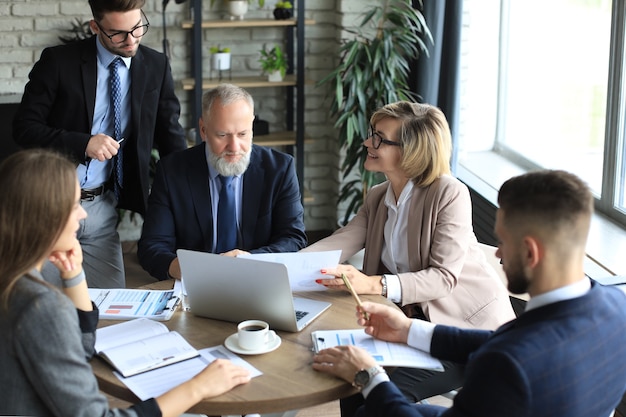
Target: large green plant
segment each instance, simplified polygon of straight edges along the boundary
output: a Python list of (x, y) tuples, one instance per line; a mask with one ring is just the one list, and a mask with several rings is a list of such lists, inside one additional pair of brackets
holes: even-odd
[(383, 180), (382, 175), (365, 171), (363, 165), (367, 155), (362, 143), (367, 134), (371, 114), (383, 105), (403, 99), (413, 100), (415, 95), (408, 90), (409, 63), (427, 51), (425, 41), (433, 41), (421, 11), (412, 7), (410, 0), (383, 0), (381, 5), (373, 6), (365, 12), (360, 27), (355, 30), (346, 30), (355, 35), (354, 40), (343, 40), (340, 50), (340, 63), (330, 74), (320, 80), (319, 85), (329, 83), (331, 88), (332, 101), (329, 114), (336, 120), (335, 125), (339, 132), (339, 144), (346, 152), (341, 167), (345, 181), (356, 167), (359, 178), (345, 182), (340, 191), (339, 201), (349, 201), (344, 222), (362, 205), (366, 193), (369, 188)]

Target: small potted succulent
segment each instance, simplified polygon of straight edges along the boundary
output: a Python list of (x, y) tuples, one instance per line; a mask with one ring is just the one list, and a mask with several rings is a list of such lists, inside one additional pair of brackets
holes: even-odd
[(275, 82), (282, 81), (286, 74), (287, 64), (286, 58), (280, 46), (276, 45), (268, 51), (264, 45), (263, 50), (260, 51), (261, 56), (259, 62), (264, 73), (268, 75), (268, 81)]
[(230, 69), (231, 65), (231, 57), (230, 48), (222, 48), (219, 46), (214, 46), (210, 48), (210, 52), (212, 56), (211, 62), (212, 64), (212, 69), (217, 70), (226, 70)]
[(288, 19), (292, 17), (293, 6), (290, 1), (280, 1), (277, 2), (273, 11), (273, 14), (276, 20), (283, 20)]

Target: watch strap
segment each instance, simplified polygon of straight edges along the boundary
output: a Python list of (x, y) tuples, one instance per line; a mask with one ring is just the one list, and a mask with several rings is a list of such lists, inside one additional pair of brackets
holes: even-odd
[(381, 277), (381, 280), (380, 280), (382, 287), (381, 295), (386, 298), (387, 298), (388, 290), (387, 283), (387, 279), (386, 275), (383, 274)]
[[(387, 372), (382, 367), (378, 365), (367, 369), (362, 369), (356, 372), (354, 380), (352, 385), (360, 390), (367, 386), (372, 380), (375, 376), (381, 373)], [(363, 382), (360, 381), (362, 376), (365, 372), (367, 376)]]

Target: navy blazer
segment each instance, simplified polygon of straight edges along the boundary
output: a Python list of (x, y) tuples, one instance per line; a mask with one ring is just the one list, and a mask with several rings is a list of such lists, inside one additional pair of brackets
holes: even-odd
[[(139, 262), (145, 270), (158, 279), (167, 279), (169, 266), (179, 248), (214, 253), (213, 240), (213, 219), (210, 189), (208, 184), (209, 173), (205, 152), (205, 143), (164, 158), (159, 162), (144, 221), (142, 235), (138, 243)], [(243, 176), (242, 215), (241, 226), (242, 240), (238, 248), (253, 253), (273, 252), (295, 252), (307, 245), (303, 219), (304, 213), (293, 157), (269, 148), (253, 145), (249, 166)]]
[(427, 407), (410, 404), (390, 381), (374, 388), (359, 411), (359, 416), (486, 417), (538, 417), (557, 416), (580, 417), (607, 417), (618, 404), (626, 390), (626, 294), (615, 288), (605, 287), (594, 282), (589, 293), (582, 297), (556, 303), (532, 310), (494, 331), (466, 330), (444, 326), (436, 326), (431, 345), (431, 353), (440, 359), (467, 362), (464, 385), (456, 396), (450, 409)]
[[(22, 100), (13, 122), (14, 142), (24, 147), (49, 147), (67, 155), (76, 162), (85, 163), (85, 149), (90, 138), (95, 104), (97, 63), (96, 35), (86, 40), (44, 49), (39, 60), (31, 70)], [(165, 55), (147, 47), (140, 45), (130, 67), (131, 83), (131, 103), (130, 134), (126, 136), (124, 147), (124, 185), (118, 207), (141, 213), (145, 213), (150, 183), (149, 167), (153, 147), (158, 149), (161, 156), (186, 148), (185, 133), (179, 122), (180, 105), (174, 91), (174, 86), (169, 64)]]

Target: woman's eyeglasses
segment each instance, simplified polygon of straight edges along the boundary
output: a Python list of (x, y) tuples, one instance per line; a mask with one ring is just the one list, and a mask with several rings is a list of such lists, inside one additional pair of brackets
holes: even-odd
[(138, 26), (134, 28), (130, 31), (119, 31), (112, 34), (107, 34), (97, 21), (94, 21), (102, 33), (114, 44), (120, 44), (124, 43), (129, 35), (136, 39), (142, 37), (146, 34), (148, 30), (150, 25), (148, 20), (143, 11), (141, 10), (142, 16), (146, 23), (142, 25)]
[(381, 135), (376, 132), (372, 126), (371, 125), (368, 131), (368, 136), (364, 139), (366, 140), (370, 138), (372, 139), (372, 145), (374, 149), (379, 149), (379, 148), (382, 142), (388, 145), (401, 147), (403, 146), (401, 142), (397, 142), (388, 140), (383, 138)]

